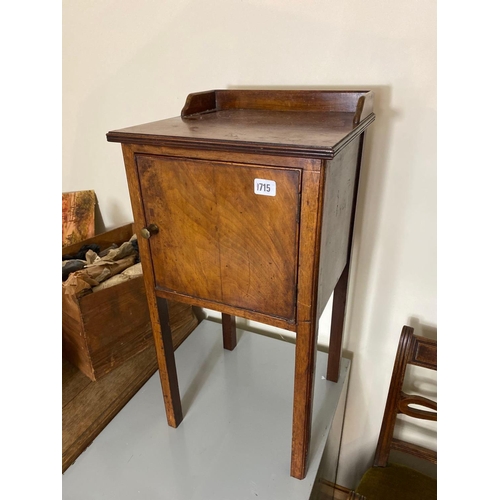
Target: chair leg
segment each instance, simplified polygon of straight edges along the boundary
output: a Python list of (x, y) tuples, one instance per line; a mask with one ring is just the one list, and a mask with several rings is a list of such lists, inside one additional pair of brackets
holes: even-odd
[(340, 366), (342, 350), (342, 339), (346, 307), (347, 288), (349, 273), (349, 264), (347, 264), (344, 269), (334, 289), (332, 317), (331, 324), (327, 371), (326, 379), (334, 382), (338, 382), (340, 371)]
[(183, 420), (182, 408), (177, 375), (171, 329), (169, 322), (167, 299), (156, 297), (160, 331), (159, 333), (157, 328), (153, 327), (153, 331), (159, 368), (161, 382), (168, 423), (171, 427), (177, 427)]
[(222, 314), (223, 343), (224, 349), (232, 351), (236, 347), (237, 343), (236, 330), (236, 326), (235, 317), (231, 315), (226, 314)]

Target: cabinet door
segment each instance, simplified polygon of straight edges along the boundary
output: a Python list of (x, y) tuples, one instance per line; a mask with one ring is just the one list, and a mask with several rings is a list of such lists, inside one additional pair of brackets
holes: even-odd
[(298, 226), (301, 178), (300, 170), (146, 155), (136, 155), (145, 217), (148, 224), (155, 223), (159, 228), (159, 233), (151, 237), (150, 242), (156, 286), (171, 291), (291, 320), (295, 314), (297, 267)]

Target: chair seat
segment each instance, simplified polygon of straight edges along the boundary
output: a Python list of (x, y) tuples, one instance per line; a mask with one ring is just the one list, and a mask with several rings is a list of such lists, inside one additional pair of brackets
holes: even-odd
[(372, 467), (366, 472), (356, 490), (356, 492), (366, 497), (367, 500), (420, 500), (437, 499), (437, 480), (405, 466), (397, 464), (389, 464), (385, 467)]

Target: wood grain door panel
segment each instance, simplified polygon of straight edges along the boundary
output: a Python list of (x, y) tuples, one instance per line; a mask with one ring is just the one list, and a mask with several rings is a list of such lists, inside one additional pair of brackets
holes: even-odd
[[(136, 160), (140, 181), (146, 223), (156, 223), (161, 231), (149, 239), (155, 272), (155, 284), (164, 289), (288, 319), (294, 319), (296, 298), (298, 228), (301, 175), (300, 170), (145, 155), (137, 155)], [(255, 178), (276, 182), (276, 196), (259, 195), (254, 192)]]
[[(294, 317), (296, 292), (298, 219), (300, 170), (236, 166), (219, 167), (217, 169), (217, 194), (220, 232), (219, 233), (221, 264), (221, 274), (223, 285), (223, 301), (236, 306), (290, 319)], [(276, 196), (259, 195), (254, 192), (254, 179), (270, 180), (276, 182)]]
[(145, 217), (147, 224), (155, 223), (161, 230), (149, 240), (154, 267), (156, 284), (166, 289), (202, 298), (211, 298), (216, 301), (222, 300), (219, 258), (217, 202), (214, 187), (214, 170), (211, 164), (203, 162), (194, 162), (183, 159), (164, 159), (157, 157), (138, 155), (137, 160)]

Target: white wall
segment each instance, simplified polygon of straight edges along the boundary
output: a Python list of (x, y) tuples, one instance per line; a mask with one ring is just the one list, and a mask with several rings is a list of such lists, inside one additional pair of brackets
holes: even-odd
[[(375, 90), (376, 121), (369, 129), (361, 180), (344, 348), (353, 361), (338, 483), (351, 488), (372, 460), (401, 327), (410, 321), (421, 332), (420, 324), (432, 329), (437, 323), (436, 299), (436, 0), (320, 0), (307, 2), (296, 0), (213, 0), (209, 2), (150, 0), (70, 0), (63, 2), (63, 191), (95, 189), (102, 217), (101, 228), (112, 228), (132, 219), (120, 146), (105, 141), (109, 130), (179, 115), (187, 93), (215, 88), (247, 87), (368, 88)], [(329, 312), (320, 321), (320, 344), (328, 343)], [(251, 327), (266, 328), (252, 322)]]

